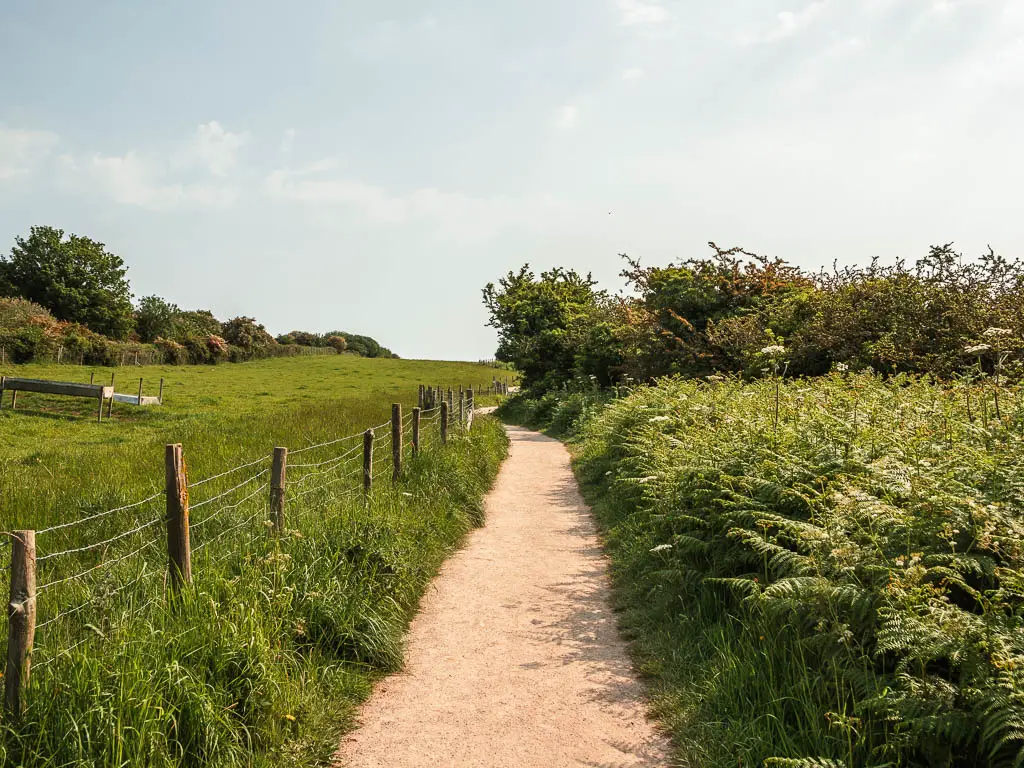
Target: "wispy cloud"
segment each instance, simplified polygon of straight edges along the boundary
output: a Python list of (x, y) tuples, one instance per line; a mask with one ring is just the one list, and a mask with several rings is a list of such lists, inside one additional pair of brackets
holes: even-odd
[(777, 14), (773, 24), (768, 28), (760, 32), (741, 36), (740, 43), (746, 45), (778, 42), (795, 36), (811, 28), (828, 5), (830, 0), (816, 0), (795, 11), (782, 11)]
[(287, 154), (291, 152), (293, 148), (296, 135), (296, 130), (293, 128), (288, 128), (284, 133), (280, 145), (280, 151)]
[(15, 129), (0, 126), (0, 181), (15, 179), (29, 176), (39, 163), (51, 154), (59, 139), (56, 134), (46, 131)]
[(506, 227), (527, 228), (540, 223), (561, 210), (559, 203), (547, 198), (480, 197), (428, 187), (402, 192), (392, 191), (345, 174), (339, 161), (328, 158), (311, 165), (297, 168), (281, 168), (267, 175), (263, 184), (263, 193), (272, 201), (300, 204), (316, 209), (334, 211), (332, 221), (350, 226), (375, 228), (380, 226), (419, 225), (443, 238), (460, 241), (471, 241), (486, 238)]
[(567, 104), (560, 107), (556, 112), (553, 121), (554, 126), (559, 130), (564, 131), (569, 131), (577, 126), (579, 118), (579, 108), (573, 104)]
[(165, 165), (134, 152), (118, 156), (107, 156), (96, 154), (83, 158), (65, 155), (60, 158), (63, 168), (65, 183), (70, 187), (105, 197), (114, 202), (157, 211), (162, 211), (189, 205), (221, 207), (231, 204), (238, 196), (237, 188), (231, 185), (213, 184), (206, 182), (185, 183), (169, 181)]
[(228, 131), (215, 120), (198, 126), (191, 141), (182, 154), (181, 159), (186, 164), (194, 163), (204, 168), (214, 176), (225, 176), (237, 166), (239, 151), (248, 140), (248, 134), (244, 132), (236, 133)]
[(177, 150), (164, 155), (131, 150), (119, 155), (89, 154), (65, 154), (60, 157), (61, 180), (67, 187), (103, 197), (119, 204), (160, 211), (190, 206), (207, 207), (223, 207), (232, 204), (239, 197), (239, 186), (227, 178), (238, 168), (238, 152), (248, 139), (248, 133), (233, 133), (224, 129), (216, 120), (198, 126), (192, 137)]
[(641, 78), (645, 75), (644, 69), (637, 67), (631, 67), (633, 68), (628, 68), (622, 71), (620, 75), (620, 79), (625, 82), (629, 82), (637, 80)]
[(653, 0), (616, 0), (616, 5), (619, 13), (620, 23), (625, 26), (659, 25), (667, 22), (672, 18), (668, 9), (660, 3)]

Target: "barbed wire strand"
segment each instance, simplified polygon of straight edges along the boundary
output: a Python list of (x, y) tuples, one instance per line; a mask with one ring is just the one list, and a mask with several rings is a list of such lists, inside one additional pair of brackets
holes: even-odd
[[(82, 524), (119, 512), (125, 511), (139, 507), (151, 502), (163, 495), (164, 491), (160, 491), (140, 501), (127, 505), (108, 510), (98, 513), (73, 521), (56, 525), (36, 531), (37, 537), (43, 534), (76, 526)], [(4, 542), (7, 543), (5, 538)]]
[(190, 511), (194, 511), (227, 496), (270, 472), (270, 468), (268, 467), (238, 484), (214, 496), (197, 503), (190, 504)]
[(139, 532), (162, 521), (162, 518), (157, 517), (130, 530), (118, 534), (105, 540), (84, 546), (47, 554), (37, 557), (37, 562), (42, 562), (57, 557), (93, 550)]

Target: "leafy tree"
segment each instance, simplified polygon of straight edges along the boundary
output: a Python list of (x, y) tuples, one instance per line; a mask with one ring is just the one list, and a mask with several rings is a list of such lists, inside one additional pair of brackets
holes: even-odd
[(189, 337), (207, 337), (222, 334), (222, 323), (208, 310), (191, 310), (189, 311), (180, 311), (175, 318), (175, 326), (174, 335), (176, 340), (182, 340)]
[(86, 237), (72, 234), (66, 237), (64, 231), (48, 226), (34, 226), (27, 238), (17, 237), (9, 256), (0, 258), (0, 291), (5, 295), (25, 298), (45, 307), (59, 320), (81, 323), (93, 331), (118, 339), (126, 339), (133, 327), (133, 311), (129, 284), (126, 278), (127, 269), (121, 258), (107, 251), (105, 245)]
[(255, 318), (241, 316), (231, 319), (222, 325), (222, 337), (228, 343), (246, 350), (251, 350), (265, 347), (276, 343), (275, 339), (268, 333), (263, 325), (256, 322)]
[(326, 345), (333, 348), (339, 352), (345, 351), (347, 348), (347, 340), (343, 336), (335, 334), (328, 336), (325, 340)]
[(541, 273), (539, 280), (525, 264), (518, 273), (510, 272), (500, 280), (497, 287), (491, 282), (483, 291), (484, 302), (491, 315), (489, 325), (498, 329), (499, 345), (496, 356), (498, 360), (513, 363), (523, 374), (524, 386), (550, 388), (570, 380), (577, 373), (576, 352), (581, 336), (585, 335), (599, 307), (608, 301), (606, 295), (593, 289), (596, 283), (589, 274), (585, 278), (573, 270), (558, 268)]
[(153, 343), (157, 338), (171, 338), (176, 330), (178, 316), (180, 311), (177, 306), (156, 295), (140, 298), (135, 314), (135, 330), (142, 342)]

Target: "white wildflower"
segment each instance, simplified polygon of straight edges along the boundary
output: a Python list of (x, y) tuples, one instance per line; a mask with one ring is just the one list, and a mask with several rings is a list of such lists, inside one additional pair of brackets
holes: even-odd
[(770, 345), (761, 349), (761, 353), (770, 356), (780, 356), (786, 353), (785, 347), (778, 345)]
[(849, 370), (849, 365), (845, 363), (840, 362), (835, 364), (835, 369), (837, 372), (844, 373)]
[(720, 375), (708, 375), (706, 380), (713, 382), (720, 382), (725, 380), (725, 377)]
[(672, 549), (672, 544), (661, 544), (656, 546), (649, 550), (649, 552), (654, 553), (658, 553), (668, 551)]
[(993, 327), (989, 327), (981, 334), (986, 337), (1005, 336), (1012, 334), (1012, 330), (1003, 328)]
[(648, 476), (644, 477), (638, 479), (637, 482), (642, 484), (647, 483), (658, 480), (658, 476), (652, 476)]
[(991, 346), (987, 344), (979, 344), (977, 345), (969, 346), (964, 349), (965, 354), (979, 354), (986, 351), (990, 350)]
[(670, 421), (670, 417), (666, 416), (658, 416), (652, 417), (649, 421), (652, 423), (661, 422), (665, 422)]

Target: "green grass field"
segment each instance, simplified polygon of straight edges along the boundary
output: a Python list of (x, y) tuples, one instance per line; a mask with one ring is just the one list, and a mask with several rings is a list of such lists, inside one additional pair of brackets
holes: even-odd
[[(23, 527), (41, 528), (95, 505), (116, 506), (145, 496), (163, 484), (163, 444), (182, 442), (191, 476), (200, 478), (267, 454), (278, 444), (296, 448), (356, 432), (389, 419), (391, 402), (400, 402), (408, 409), (415, 405), (418, 384), (486, 387), (502, 371), (472, 363), (371, 359), (346, 355), (282, 359), (214, 366), (161, 366), (115, 369), (49, 365), (6, 366), (3, 375), (86, 382), (94, 370), (96, 383), (108, 383), (112, 372), (116, 375), (116, 391), (135, 395), (139, 376), (144, 378), (147, 395), (156, 395), (161, 376), (165, 379), (164, 405), (141, 408), (115, 403), (112, 421), (95, 424), (95, 400), (20, 393), (17, 411), (10, 411), (11, 394), (7, 392), (0, 415), (0, 531)], [(490, 401), (477, 398), (478, 406)]]
[[(421, 454), (414, 459), (407, 443), (402, 478), (391, 483), (390, 419), (392, 401), (408, 406), (402, 427), (407, 442), (418, 383), (485, 385), (495, 371), (476, 364), (367, 359), (341, 356), (274, 360), (229, 366), (136, 369), (150, 381), (165, 377), (165, 405), (144, 408), (114, 404), (114, 419), (96, 425), (91, 402), (22, 394), (17, 412), (0, 412), (0, 529), (37, 529), (38, 609), (32, 676), (23, 717), (0, 720), (0, 764), (32, 766), (308, 766), (325, 761), (373, 678), (400, 665), (402, 633), (424, 587), (467, 530), (481, 522), (482, 500), (508, 447), (503, 432), (493, 418), (478, 418), (470, 432), (453, 423), (448, 444), (441, 445), (438, 413), (427, 413), (421, 425)], [(178, 595), (169, 588), (164, 524), (163, 445), (183, 443), (190, 485), (193, 584)], [(271, 532), (267, 487), (271, 450), (278, 444), (290, 449), (284, 533)], [(4, 374), (88, 382), (88, 369), (26, 365)], [(362, 434), (367, 427), (378, 427), (372, 492), (362, 493)], [(0, 541), (0, 561), (9, 559), (10, 543)]]

